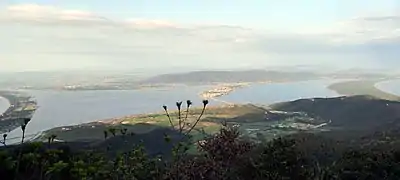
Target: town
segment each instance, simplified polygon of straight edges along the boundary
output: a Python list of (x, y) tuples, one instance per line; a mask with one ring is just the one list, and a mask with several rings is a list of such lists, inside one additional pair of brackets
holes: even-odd
[(235, 90), (239, 88), (241, 88), (248, 85), (248, 83), (235, 83), (231, 84), (222, 84), (215, 88), (214, 89), (205, 91), (200, 94), (201, 97), (205, 99), (221, 97), (222, 96), (227, 95)]

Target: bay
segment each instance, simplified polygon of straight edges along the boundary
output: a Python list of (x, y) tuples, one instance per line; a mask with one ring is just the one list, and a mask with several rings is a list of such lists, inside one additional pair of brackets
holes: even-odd
[[(34, 97), (37, 101), (39, 107), (35, 113), (31, 121), (26, 128), (26, 133), (28, 137), (33, 136), (42, 131), (56, 127), (81, 124), (99, 120), (135, 114), (157, 112), (163, 112), (162, 106), (167, 105), (169, 109), (176, 110), (176, 101), (181, 101), (192, 100), (194, 106), (198, 106), (202, 105), (202, 100), (197, 94), (210, 88), (210, 86), (185, 87), (173, 87), (166, 89), (123, 90), (113, 91), (25, 91)], [(12, 140), (18, 138), (23, 134), (20, 128), (19, 128), (8, 133), (8, 138), (12, 143)], [(210, 102), (210, 105), (214, 105), (219, 104), (216, 102)]]
[(321, 80), (316, 80), (296, 82), (282, 83), (260, 84), (256, 84), (237, 90), (230, 94), (219, 99), (229, 102), (238, 103), (267, 104), (271, 104), (279, 102), (288, 101), (304, 98), (323, 97), (335, 97), (340, 95), (326, 87), (330, 85), (330, 84), (342, 81), (344, 80), (323, 79)]
[[(104, 91), (26, 91), (30, 94), (37, 100), (39, 106), (27, 128), (27, 136), (31, 137), (42, 131), (61, 126), (73, 125), (111, 118), (135, 114), (158, 112), (163, 112), (162, 106), (165, 104), (171, 109), (176, 109), (175, 102), (180, 101), (192, 100), (196, 106), (200, 106), (202, 100), (198, 95), (200, 92), (214, 88), (210, 86), (185, 86), (183, 87), (174, 87), (166, 89), (156, 89)], [(339, 95), (325, 87), (330, 84), (341, 80), (335, 80), (325, 79), (320, 80), (297, 82), (262, 84), (254, 84), (244, 88), (238, 89), (228, 95), (218, 98), (227, 102), (239, 103), (270, 104), (272, 103), (292, 100), (300, 98), (323, 97), (333, 97)], [(22, 133), (19, 128), (9, 133), (10, 139), (18, 139)], [(218, 101), (210, 101), (210, 105), (218, 105)]]

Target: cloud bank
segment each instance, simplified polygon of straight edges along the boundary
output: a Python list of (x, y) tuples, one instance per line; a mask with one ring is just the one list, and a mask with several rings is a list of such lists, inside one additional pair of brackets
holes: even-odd
[(31, 4), (21, 4), (6, 7), (0, 10), (0, 61), (0, 71), (44, 70), (78, 68), (106, 69), (169, 68), (256, 68), (280, 65), (325, 65), (339, 67), (374, 67), (400, 65), (396, 52), (400, 52), (400, 14), (379, 15), (358, 17), (334, 24), (328, 27), (316, 27), (284, 33), (228, 25), (188, 24), (181, 24), (162, 20), (144, 19), (111, 19), (92, 12)]

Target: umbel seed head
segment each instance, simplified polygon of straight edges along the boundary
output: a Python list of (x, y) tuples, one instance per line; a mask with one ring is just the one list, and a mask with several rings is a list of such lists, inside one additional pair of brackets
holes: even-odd
[(187, 107), (190, 107), (192, 105), (192, 101), (191, 100), (187, 100), (186, 103), (187, 103)]
[(24, 132), (26, 128), (26, 124), (25, 124), (21, 125), (22, 132), (23, 130)]
[(31, 119), (30, 118), (26, 118), (25, 117), (24, 122), (25, 125), (29, 123)]
[(181, 102), (176, 102), (176, 105), (179, 111), (181, 108), (182, 102), (180, 101)]
[(203, 100), (203, 105), (205, 106), (210, 102), (208, 100)]

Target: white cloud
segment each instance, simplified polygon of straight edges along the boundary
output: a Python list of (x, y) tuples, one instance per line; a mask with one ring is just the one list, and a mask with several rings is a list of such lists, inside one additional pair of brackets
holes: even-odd
[(15, 5), (6, 7), (2, 14), (2, 21), (20, 22), (43, 23), (58, 23), (61, 21), (65, 22), (73, 23), (80, 22), (78, 23), (91, 22), (102, 22), (107, 21), (106, 19), (90, 12), (78, 10), (66, 10), (59, 8), (51, 6), (47, 6), (32, 4), (23, 4), (19, 5)]
[(128, 19), (123, 22), (125, 24), (131, 27), (136, 28), (152, 29), (157, 28), (177, 28), (178, 26), (178, 25), (168, 21), (158, 20), (154, 20), (140, 19), (134, 18), (136, 19)]
[[(212, 68), (248, 66), (254, 64), (255, 69), (261, 66), (288, 64), (331, 64), (335, 66), (343, 65), (356, 66), (360, 64), (369, 66), (385, 63), (395, 63), (393, 52), (400, 49), (400, 16), (396, 15), (375, 16), (354, 18), (344, 22), (340, 22), (329, 27), (322, 27), (290, 33), (269, 32), (236, 26), (222, 25), (211, 25), (181, 24), (163, 20), (151, 20), (134, 18), (125, 20), (113, 20), (91, 12), (30, 4), (23, 4), (8, 7), (0, 12), (0, 40), (0, 62), (10, 64), (0, 67), (0, 70), (9, 70), (33, 68), (38, 69), (48, 69), (87, 66), (98, 67), (136, 67), (153, 68), (169, 66), (185, 66), (208, 67)], [(29, 67), (25, 62), (29, 61)]]
[(345, 21), (339, 22), (328, 27), (317, 28), (305, 30), (304, 29), (303, 33), (323, 36), (329, 37), (331, 41), (335, 42), (360, 43), (365, 43), (371, 41), (386, 39), (391, 39), (400, 37), (400, 14), (382, 14), (380, 15), (355, 17)]

